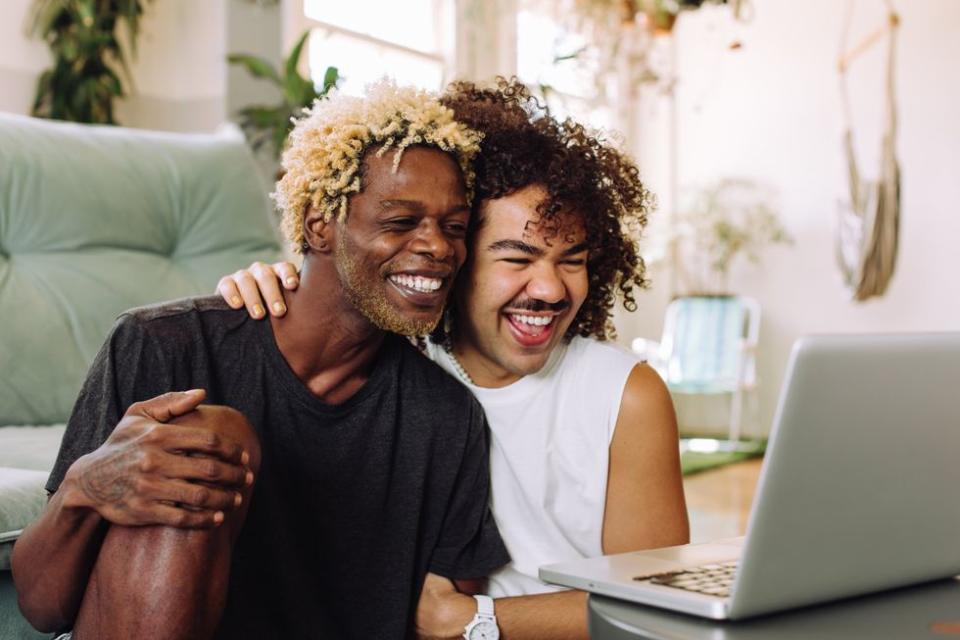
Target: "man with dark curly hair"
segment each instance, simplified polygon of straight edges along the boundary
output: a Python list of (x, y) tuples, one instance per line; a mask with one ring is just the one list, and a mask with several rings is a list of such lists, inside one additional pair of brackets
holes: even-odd
[[(483, 404), (492, 434), (490, 458), (493, 511), (513, 561), (490, 575), (485, 593), (496, 598), (495, 605), (480, 597), (478, 605), (443, 579), (429, 577), (418, 610), (418, 624), (431, 637), (459, 637), (483, 621), (483, 610), (494, 614), (503, 634), (512, 639), (587, 638), (585, 594), (556, 588), (537, 580), (538, 566), (564, 560), (688, 543), (689, 530), (680, 475), (676, 423), (668, 391), (652, 368), (607, 342), (613, 335), (611, 313), (619, 295), (628, 311), (636, 308), (633, 291), (646, 285), (644, 265), (632, 236), (644, 227), (650, 198), (632, 161), (575, 122), (554, 120), (522, 84), (501, 80), (496, 88), (484, 89), (470, 83), (454, 83), (442, 98), (460, 121), (485, 135), (474, 163), (476, 197), (470, 232), (469, 254), (444, 323), (422, 344), (427, 355), (466, 385)], [(218, 290), (237, 308), (245, 301), (254, 315), (264, 316), (260, 291), (275, 315), (284, 309), (278, 275), (289, 290), (298, 282), (293, 264), (257, 265), (222, 280)]]

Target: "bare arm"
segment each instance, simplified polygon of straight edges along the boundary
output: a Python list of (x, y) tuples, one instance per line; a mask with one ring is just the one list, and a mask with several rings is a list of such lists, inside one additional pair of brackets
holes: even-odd
[(239, 507), (238, 489), (253, 480), (245, 466), (250, 457), (236, 443), (200, 428), (164, 424), (196, 409), (205, 396), (202, 391), (191, 393), (170, 393), (131, 406), (106, 442), (98, 449), (76, 460), (68, 471), (59, 489), (51, 498), (41, 516), (23, 532), (13, 548), (12, 569), (21, 610), (34, 627), (47, 632), (68, 628), (75, 618), (105, 534), (111, 522), (125, 526), (162, 525), (185, 528), (217, 527), (224, 519), (224, 512)]
[[(495, 601), (495, 611), (503, 640), (589, 640), (586, 610), (586, 593), (578, 591), (563, 591), (555, 593), (500, 598)], [(476, 601), (470, 596), (458, 591), (450, 581), (430, 573), (425, 582), (417, 610), (417, 637), (422, 640), (457, 640), (461, 638), (466, 626), (473, 618), (477, 610)]]
[(501, 631), (501, 637), (505, 640), (589, 640), (586, 606), (587, 593), (572, 590), (562, 592), (503, 598), (495, 600), (495, 609)]
[(40, 518), (27, 528), (15, 544), (11, 561), (11, 566), (20, 608), (27, 620), (38, 630), (49, 633), (68, 629), (77, 614), (88, 580), (107, 529), (107, 524), (96, 511), (70, 506), (71, 500), (65, 500), (66, 495), (75, 491), (76, 477), (68, 473), (61, 489), (51, 497)]
[(610, 448), (610, 461), (602, 537), (602, 546), (605, 554), (611, 554), (689, 543), (689, 527), (680, 469), (677, 424), (672, 402), (668, 390), (656, 372), (646, 364), (637, 364), (628, 378), (622, 398), (615, 431)]

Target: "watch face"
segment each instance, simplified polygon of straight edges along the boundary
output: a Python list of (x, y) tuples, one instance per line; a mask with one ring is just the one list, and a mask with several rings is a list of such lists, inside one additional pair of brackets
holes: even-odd
[(500, 637), (499, 630), (496, 624), (490, 621), (482, 620), (476, 623), (469, 632), (468, 640), (498, 640)]

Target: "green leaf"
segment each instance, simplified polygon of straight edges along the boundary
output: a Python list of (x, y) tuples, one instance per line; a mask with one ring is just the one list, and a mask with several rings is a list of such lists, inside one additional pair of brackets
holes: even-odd
[(316, 99), (322, 97), (322, 94), (318, 93), (312, 81), (306, 80), (302, 86), (301, 92), (294, 106), (302, 108), (311, 106)]
[(292, 106), (308, 106), (317, 95), (312, 83), (296, 73), (286, 77), (283, 89), (284, 96), (288, 104)]
[(80, 47), (76, 41), (71, 39), (63, 42), (62, 45), (61, 54), (64, 59), (70, 62), (76, 61), (79, 56), (79, 51)]
[(119, 97), (123, 95), (122, 85), (118, 76), (113, 72), (108, 70), (100, 79), (101, 84), (111, 95)]
[(58, 22), (61, 14), (66, 11), (61, 0), (36, 0), (30, 26), (29, 32), (34, 35), (46, 39), (53, 29), (53, 25)]
[(81, 2), (76, 4), (76, 8), (80, 24), (87, 29), (94, 27), (95, 21), (94, 8), (88, 3)]
[(300, 37), (295, 45), (286, 61), (285, 70), (285, 76), (288, 78), (295, 75), (299, 77), (299, 74), (297, 70), (303, 47), (310, 35), (310, 31), (306, 30)]
[(72, 95), (72, 99), (69, 106), (70, 110), (76, 115), (72, 118), (82, 122), (89, 121), (90, 101), (91, 94), (88, 81), (83, 81), (78, 86)]
[(248, 135), (248, 140), (251, 146), (254, 151), (258, 150), (270, 140), (269, 132), (263, 131), (253, 132)]
[[(121, 16), (125, 18), (124, 22), (126, 26), (128, 35), (128, 41), (130, 45), (131, 53), (135, 58), (137, 51), (137, 41), (139, 33), (139, 21), (144, 12), (142, 4), (139, 0), (127, 0), (122, 3), (120, 11)], [(129, 79), (129, 71), (125, 71), (125, 72)], [(126, 62), (122, 60), (123, 65), (126, 66)]]
[(553, 58), (553, 63), (556, 64), (564, 61), (576, 59), (580, 56), (586, 51), (588, 47), (584, 45), (571, 52), (567, 54), (555, 54)]
[(322, 88), (320, 96), (326, 96), (330, 89), (335, 87), (339, 79), (339, 72), (337, 67), (332, 66), (328, 66), (324, 74)]
[(270, 62), (263, 58), (258, 56), (243, 54), (231, 54), (226, 58), (230, 64), (239, 64), (246, 68), (253, 77), (267, 79), (279, 86), (283, 84), (278, 72), (273, 67)]
[(277, 120), (280, 109), (276, 108), (258, 107), (248, 107), (239, 111), (240, 116), (255, 126), (262, 128), (266, 128), (272, 126)]

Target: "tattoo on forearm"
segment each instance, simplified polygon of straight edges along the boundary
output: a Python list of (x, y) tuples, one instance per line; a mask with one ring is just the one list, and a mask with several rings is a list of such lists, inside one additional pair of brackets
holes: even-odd
[(100, 503), (111, 504), (119, 503), (132, 491), (133, 483), (127, 471), (130, 467), (130, 463), (137, 454), (132, 451), (124, 451), (108, 458), (99, 467), (87, 471), (80, 476), (80, 485), (85, 494), (93, 500)]

